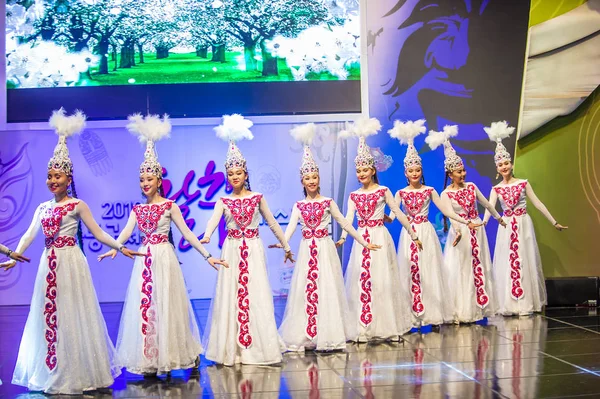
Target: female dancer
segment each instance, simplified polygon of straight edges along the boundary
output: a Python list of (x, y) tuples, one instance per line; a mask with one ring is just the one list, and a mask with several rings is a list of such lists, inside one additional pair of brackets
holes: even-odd
[[(352, 224), (356, 210), (358, 214), (358, 231), (367, 242), (375, 242), (383, 245), (383, 251), (372, 252), (355, 241), (353, 245), (346, 273), (346, 287), (352, 324), (358, 332), (351, 340), (359, 342), (364, 342), (375, 339), (394, 340), (411, 329), (411, 319), (408, 313), (409, 305), (408, 291), (401, 288), (394, 244), (390, 234), (383, 224), (384, 211), (386, 203), (405, 228), (411, 233), (411, 237), (418, 248), (422, 250), (422, 245), (413, 231), (405, 214), (401, 212), (388, 188), (378, 184), (374, 159), (365, 141), (365, 137), (377, 133), (382, 127), (376, 118), (360, 119), (346, 131), (341, 133), (340, 137), (359, 136), (358, 154), (355, 159), (356, 173), (362, 188), (350, 194), (346, 219)], [(347, 235), (345, 230), (336, 245), (343, 245)]]
[[(448, 282), (453, 321), (457, 323), (479, 322), (485, 324), (488, 316), (494, 315), (497, 309), (488, 243), (485, 229), (474, 229), (472, 225), (468, 227), (452, 221), (452, 225), (447, 242), (453, 244), (445, 246), (444, 255), (445, 278)], [(481, 202), (505, 228), (505, 223), (476, 186), (475, 184), (465, 182), (466, 172), (462, 159), (457, 155), (449, 140), (458, 134), (458, 126), (445, 126), (442, 132), (430, 131), (426, 141), (433, 150), (443, 143), (444, 147), (446, 182), (449, 177), (453, 183), (442, 192), (442, 199), (449, 202), (453, 210), (463, 218), (478, 225), (482, 223), (477, 210), (477, 201)], [(468, 240), (461, 240), (463, 234), (468, 236)]]
[[(81, 394), (86, 391), (109, 386), (120, 373), (120, 368), (115, 362), (114, 347), (108, 335), (95, 292), (86, 258), (76, 242), (82, 238), (80, 220), (84, 223), (97, 240), (131, 258), (135, 255), (143, 255), (129, 250), (117, 242), (99, 227), (85, 202), (76, 198), (73, 176), (73, 167), (66, 144), (66, 138), (81, 131), (85, 125), (85, 116), (78, 111), (73, 117), (66, 117), (63, 109), (53, 112), (50, 123), (59, 136), (59, 141), (48, 164), (47, 186), (55, 198), (39, 205), (29, 228), (18, 244), (16, 252), (21, 253), (27, 249), (41, 228), (45, 236), (45, 250), (42, 255), (35, 284), (30, 310), (22, 338), (12, 382), (30, 389), (51, 394)], [(15, 265), (15, 260), (6, 264), (7, 269)], [(69, 194), (69, 186), (73, 192), (73, 198)]]
[[(332, 216), (360, 245), (372, 251), (381, 247), (365, 241), (344, 217), (333, 200), (320, 195), (320, 185), (319, 168), (312, 155), (310, 145), (316, 132), (316, 126), (312, 123), (295, 128), (291, 132), (293, 137), (304, 144), (302, 164), (300, 169), (301, 181), (304, 187), (305, 199), (297, 202), (292, 211), (291, 218), (285, 233), (286, 241), (290, 241), (299, 221), (302, 225), (302, 239), (298, 256), (298, 263), (293, 274), (290, 293), (287, 302), (283, 321), (279, 330), (287, 351), (302, 351), (306, 349), (327, 350), (338, 350), (346, 348), (346, 340), (356, 337), (355, 327), (349, 323), (349, 312), (347, 300), (345, 296), (341, 264), (333, 241), (330, 237), (328, 229)], [(281, 247), (280, 243), (270, 247)]]
[[(514, 178), (512, 160), (510, 155), (502, 143), (502, 139), (510, 136), (515, 129), (503, 121), (494, 123), (484, 129), (492, 141), (497, 142), (494, 159), (498, 173), (503, 178), (502, 182), (492, 188), (490, 202), (494, 207), (499, 197), (504, 214), (505, 221), (510, 225), (510, 229), (498, 229), (494, 258), (494, 268), (499, 306), (499, 313), (506, 315), (525, 315), (541, 311), (543, 305), (547, 304), (546, 297), (545, 281), (539, 251), (531, 218), (527, 213), (527, 199), (560, 231), (567, 228), (556, 221), (542, 202), (537, 198), (528, 180)], [(484, 218), (484, 224), (489, 218), (490, 214), (486, 211)]]
[(233, 188), (232, 195), (218, 200), (212, 218), (208, 221), (204, 238), (200, 241), (207, 244), (223, 215), (227, 221), (228, 235), (223, 247), (222, 256), (233, 267), (228, 269), (223, 268), (219, 269), (215, 295), (211, 305), (210, 327), (206, 335), (206, 358), (220, 364), (233, 365), (237, 363), (252, 364), (274, 364), (282, 361), (279, 338), (275, 320), (272, 293), (268, 279), (264, 249), (258, 230), (261, 214), (285, 250), (285, 260), (293, 261), (293, 256), (283, 233), (269, 209), (266, 201), (261, 194), (250, 191), (246, 161), (234, 141), (244, 138), (253, 138), (250, 128), (253, 124), (239, 115), (228, 115), (223, 117), (223, 124), (215, 129), (218, 137), (230, 141), (225, 166), (229, 183)]
[(1, 244), (0, 245), (0, 254), (4, 255), (15, 261), (22, 262), (30, 262), (30, 259), (17, 252), (15, 252), (11, 250), (7, 247)]
[[(167, 373), (174, 369), (184, 369), (199, 366), (199, 355), (202, 351), (199, 330), (187, 292), (181, 268), (172, 243), (170, 227), (173, 221), (186, 240), (215, 268), (218, 263), (227, 267), (226, 263), (212, 257), (187, 226), (177, 204), (164, 198), (162, 187), (162, 169), (154, 148), (154, 142), (169, 135), (171, 128), (167, 115), (161, 122), (159, 116), (151, 115), (144, 117), (138, 114), (129, 117), (128, 131), (140, 136), (140, 141), (146, 142), (145, 159), (139, 170), (140, 187), (147, 200), (146, 204), (136, 205), (130, 214), (128, 223), (117, 239), (118, 243), (125, 243), (130, 237), (136, 225), (145, 234), (140, 250), (146, 257), (135, 261), (123, 310), (117, 344), (117, 354), (120, 362), (129, 372), (151, 376)], [(100, 256), (99, 261), (108, 256), (114, 257), (117, 253), (112, 250)]]
[[(419, 253), (418, 248), (410, 238), (407, 230), (402, 230), (398, 246), (398, 260), (403, 284), (409, 284), (409, 291), (411, 296), (412, 324), (414, 328), (420, 328), (422, 333), (431, 332), (431, 325), (440, 325), (445, 321), (452, 320), (452, 311), (447, 302), (448, 293), (442, 275), (442, 267), (443, 259), (441, 246), (434, 228), (428, 219), (429, 209), (431, 202), (446, 216), (473, 229), (479, 226), (460, 217), (442, 201), (434, 188), (425, 186), (422, 168), (422, 161), (413, 143), (415, 137), (425, 132), (424, 120), (403, 122), (396, 121), (393, 128), (387, 132), (393, 137), (399, 139), (401, 143), (407, 145), (407, 151), (404, 159), (405, 175), (408, 181), (408, 186), (398, 191), (395, 198), (399, 206), (403, 206), (411, 224), (412, 229), (421, 239), (424, 246), (423, 251)], [(388, 220), (392, 220), (396, 217), (392, 214)]]

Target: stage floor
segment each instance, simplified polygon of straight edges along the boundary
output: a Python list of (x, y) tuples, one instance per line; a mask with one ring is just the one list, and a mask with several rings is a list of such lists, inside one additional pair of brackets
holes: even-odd
[[(187, 371), (174, 371), (171, 380), (144, 380), (138, 376), (124, 372), (106, 392), (93, 392), (85, 397), (146, 398), (173, 397), (274, 398), (278, 397), (317, 398), (491, 398), (600, 397), (600, 318), (594, 309), (556, 309), (547, 311), (545, 315), (522, 318), (493, 318), (488, 325), (445, 326), (428, 334), (410, 334), (400, 343), (349, 345), (345, 353), (327, 353), (285, 354), (283, 365), (276, 367), (240, 366), (234, 367), (215, 366), (203, 359), (199, 374), (194, 375)], [(28, 306), (0, 307), (0, 378), (4, 384), (0, 388), (0, 397), (40, 397), (10, 383), (22, 332), (28, 312)], [(122, 308), (121, 302), (101, 305), (111, 337), (115, 342)], [(209, 300), (195, 300), (193, 304), (202, 331), (206, 323)], [(285, 301), (276, 299), (277, 323), (281, 322)]]

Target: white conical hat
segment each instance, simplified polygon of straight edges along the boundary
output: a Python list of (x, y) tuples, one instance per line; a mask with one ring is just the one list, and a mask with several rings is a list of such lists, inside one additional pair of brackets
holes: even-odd
[(53, 112), (49, 120), (49, 124), (55, 131), (59, 138), (58, 142), (54, 150), (53, 156), (48, 163), (48, 170), (57, 170), (63, 172), (68, 176), (72, 176), (73, 170), (73, 164), (69, 156), (69, 151), (66, 143), (66, 139), (71, 136), (79, 133), (85, 128), (86, 122), (86, 117), (82, 112), (78, 110), (71, 116), (66, 116), (65, 109), (61, 108)]
[(439, 145), (443, 144), (445, 159), (444, 164), (446, 172), (450, 172), (464, 167), (463, 161), (457, 154), (450, 142), (450, 137), (455, 137), (458, 133), (458, 126), (454, 125), (445, 125), (442, 132), (438, 132), (431, 130), (426, 138), (426, 142), (432, 150), (436, 149)]
[(247, 171), (246, 164), (246, 160), (236, 144), (236, 141), (244, 139), (253, 140), (253, 135), (250, 129), (253, 125), (252, 121), (245, 119), (242, 115), (236, 114), (231, 115), (224, 115), (222, 124), (214, 128), (218, 138), (228, 141), (229, 145), (225, 163), (226, 170), (234, 168), (241, 168)]
[(309, 123), (293, 128), (290, 132), (291, 136), (297, 141), (301, 142), (303, 145), (303, 152), (302, 163), (300, 169), (301, 177), (311, 173), (319, 172), (318, 166), (312, 154), (310, 147), (315, 136), (317, 127), (314, 123)]
[(514, 132), (515, 128), (513, 127), (509, 127), (507, 121), (500, 121), (498, 122), (493, 122), (490, 127), (484, 127), (484, 130), (488, 135), (491, 141), (496, 142), (495, 154), (494, 159), (495, 163), (497, 164), (502, 161), (506, 160), (513, 161), (510, 154), (502, 143), (503, 139), (508, 137)]
[(146, 143), (146, 148), (144, 154), (144, 160), (140, 166), (139, 172), (141, 176), (145, 174), (150, 174), (162, 179), (162, 167), (159, 162), (157, 153), (155, 149), (155, 142), (164, 138), (169, 137), (171, 130), (171, 124), (168, 115), (164, 115), (162, 119), (157, 115), (148, 115), (144, 117), (140, 114), (134, 114), (127, 117), (130, 123), (125, 127), (133, 134), (138, 135), (140, 142)]
[(422, 166), (422, 161), (414, 145), (414, 138), (420, 134), (424, 133), (426, 130), (424, 118), (419, 120), (403, 122), (397, 120), (394, 123), (394, 127), (388, 131), (391, 137), (398, 139), (400, 143), (408, 146), (405, 158), (404, 159), (404, 165), (405, 169), (416, 166)]
[(340, 138), (355, 137), (359, 137), (359, 141), (357, 155), (354, 161), (357, 168), (366, 166), (375, 168), (375, 159), (372, 154), (370, 148), (366, 142), (366, 137), (377, 134), (382, 128), (381, 123), (375, 118), (360, 117), (355, 123), (346, 123), (346, 128), (338, 134)]

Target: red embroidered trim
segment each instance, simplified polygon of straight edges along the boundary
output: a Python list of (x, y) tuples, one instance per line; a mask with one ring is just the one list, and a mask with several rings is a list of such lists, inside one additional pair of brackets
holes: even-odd
[(152, 234), (148, 236), (144, 236), (142, 239), (142, 245), (156, 245), (167, 242), (169, 241), (168, 236), (169, 235), (163, 234)]
[(518, 216), (522, 216), (526, 214), (527, 214), (526, 208), (520, 208), (518, 209), (512, 210), (508, 209), (504, 211), (503, 216), (509, 217)]
[(466, 213), (466, 216), (462, 216), (465, 218), (471, 220), (475, 219), (479, 217), (476, 207), (476, 202), (475, 185), (469, 184), (466, 188), (458, 190), (454, 192), (450, 191), (446, 191), (450, 199), (451, 199), (457, 202), (459, 206), (461, 206)]
[(303, 238), (309, 240), (307, 239), (318, 238), (324, 238), (329, 236), (329, 233), (327, 229), (322, 229), (312, 230), (304, 229), (302, 232)]
[(307, 322), (306, 333), (309, 339), (313, 339), (317, 334), (318, 295), (318, 288), (317, 281), (319, 276), (318, 253), (318, 247), (314, 238), (313, 238), (309, 248), (311, 257), (308, 263), (309, 268), (307, 274), (307, 282), (305, 290), (306, 294), (306, 306)]
[(429, 221), (427, 216), (416, 216), (412, 218), (409, 215), (409, 220), (411, 224), (421, 224)]
[[(369, 221), (375, 212), (378, 203), (380, 199), (385, 197), (385, 193), (386, 189), (380, 189), (372, 193), (367, 194), (361, 193), (351, 193), (350, 198), (354, 203), (359, 216), (359, 228), (361, 222)], [(376, 227), (374, 226), (368, 226), (371, 227)]]
[(518, 225), (517, 218), (512, 218), (511, 224), (510, 247), (510, 251), (509, 258), (510, 262), (511, 292), (512, 299), (518, 300), (522, 298), (524, 293), (521, 282), (521, 262), (519, 254), (519, 244)]
[(479, 246), (477, 238), (477, 233), (476, 229), (470, 229), (471, 240), (472, 260), (472, 269), (476, 293), (477, 303), (479, 307), (483, 309), (488, 305), (489, 301), (489, 297), (486, 292), (485, 287), (485, 278), (484, 273), (479, 256)]
[(239, 272), (238, 283), (238, 291), (237, 295), (238, 303), (238, 321), (239, 325), (238, 342), (242, 347), (248, 349), (252, 343), (252, 337), (249, 331), (249, 307), (250, 307), (248, 295), (249, 295), (248, 290), (249, 274), (248, 267), (248, 247), (244, 238), (240, 247), (240, 261), (238, 265)]
[(42, 230), (45, 236), (50, 238), (55, 236), (59, 232), (62, 220), (63, 217), (67, 215), (67, 213), (73, 211), (79, 203), (79, 201), (60, 206), (57, 206), (53, 208), (49, 203), (43, 212), (43, 216), (41, 220)]
[(49, 370), (52, 371), (56, 368), (57, 364), (56, 348), (57, 338), (57, 309), (56, 305), (57, 291), (57, 258), (53, 247), (48, 258), (48, 265), (49, 271), (46, 277), (46, 299), (44, 312), (46, 325), (45, 338), (47, 342), (47, 347), (46, 364)]
[[(410, 258), (411, 264), (411, 283), (412, 305), (412, 309), (413, 313), (417, 316), (421, 316), (424, 312), (424, 306), (422, 302), (422, 293), (420, 276), (419, 257), (419, 251), (417, 245), (412, 241), (410, 245), (411, 254)], [(413, 225), (412, 227), (414, 232), (416, 232)]]
[(417, 215), (421, 212), (423, 207), (427, 201), (429, 199), (433, 189), (428, 188), (422, 191), (416, 191), (412, 190), (408, 191), (400, 190), (399, 193), (402, 200), (404, 204), (406, 210), (409, 216)]
[(147, 247), (147, 253), (144, 262), (144, 268), (142, 272), (142, 285), (141, 290), (142, 296), (140, 308), (142, 319), (142, 323), (141, 330), (144, 337), (144, 346), (143, 353), (146, 358), (150, 360), (156, 358), (158, 354), (155, 323), (156, 317), (155, 311), (152, 307), (153, 281), (152, 274), (152, 268), (153, 261), (150, 246)]
[(228, 230), (228, 238), (242, 239), (242, 243), (240, 247), (240, 261), (238, 265), (238, 290), (237, 294), (238, 306), (238, 322), (239, 326), (238, 335), (238, 344), (243, 348), (248, 349), (251, 345), (253, 340), (249, 330), (249, 325), (250, 321), (249, 312), (250, 303), (248, 295), (249, 270), (248, 260), (249, 254), (246, 239), (254, 238), (258, 236), (258, 229), (246, 229), (252, 221), (257, 207), (262, 199), (262, 195), (258, 194), (248, 198), (236, 199), (223, 198), (222, 201), (226, 205), (239, 228)]
[(359, 220), (358, 223), (359, 228), (372, 227), (370, 228), (384, 226), (384, 220), (382, 219), (374, 219), (372, 220)]
[(155, 232), (158, 226), (158, 224), (165, 211), (172, 209), (173, 201), (168, 201), (160, 204), (139, 204), (134, 206), (133, 210), (136, 215), (137, 222), (139, 230), (147, 236), (148, 236)]
[(66, 246), (72, 247), (71, 246), (76, 246), (76, 241), (75, 237), (69, 236), (60, 236), (55, 238), (51, 237), (46, 237), (45, 240), (45, 248), (49, 249), (52, 248), (62, 248)]
[(327, 209), (329, 208), (331, 200), (325, 200), (320, 202), (297, 202), (296, 205), (300, 212), (303, 220), (307, 227), (313, 230), (317, 229), (321, 223), (324, 215)]
[(524, 188), (526, 187), (527, 183), (526, 181), (514, 185), (508, 186), (503, 187), (499, 186), (494, 187), (494, 189), (501, 197), (504, 202), (506, 208), (512, 210), (519, 203)]
[(238, 239), (246, 238), (250, 239), (255, 238), (259, 236), (259, 230), (257, 229), (246, 229), (242, 230), (236, 229), (231, 229), (227, 231), (228, 235), (229, 238)]
[[(362, 304), (360, 319), (361, 324), (366, 327), (371, 323), (373, 318), (371, 310), (371, 299), (372, 301), (371, 292), (372, 286), (370, 269), (371, 265), (370, 258), (371, 260), (370, 251), (366, 246), (362, 251), (363, 256), (361, 265), (362, 271), (360, 277), (361, 293), (360, 300)], [(370, 235), (368, 229), (366, 229), (363, 235), (363, 237), (367, 243), (370, 243)]]

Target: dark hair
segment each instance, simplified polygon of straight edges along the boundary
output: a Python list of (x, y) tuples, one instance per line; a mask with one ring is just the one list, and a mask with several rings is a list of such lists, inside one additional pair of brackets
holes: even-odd
[(247, 177), (245, 183), (245, 187), (248, 191), (252, 191), (251, 188), (249, 175), (248, 171), (245, 171), (246, 177)]
[[(173, 245), (173, 247), (175, 247), (172, 230), (171, 224), (169, 227), (168, 239), (171, 245)], [(165, 198), (165, 194), (164, 189), (162, 183), (159, 187), (158, 191), (160, 196), (164, 198)], [(162, 178), (158, 178), (161, 180), (162, 182)]]
[[(83, 239), (82, 228), (82, 223), (80, 218), (78, 222), (77, 232), (76, 234), (79, 246), (81, 250), (84, 254), (85, 255)], [(73, 199), (74, 198), (78, 198), (78, 196), (76, 190), (75, 181), (73, 176), (69, 176), (71, 177), (71, 183), (70, 185)]]
[(372, 179), (375, 184), (379, 184), (379, 181), (376, 169), (375, 170), (374, 174), (372, 178)]
[[(443, 229), (444, 233), (447, 233), (449, 229), (448, 223), (448, 219), (444, 214), (443, 219)], [(450, 177), (450, 173), (452, 172), (446, 171), (445, 170), (444, 189), (445, 191), (448, 185), (448, 178)]]

